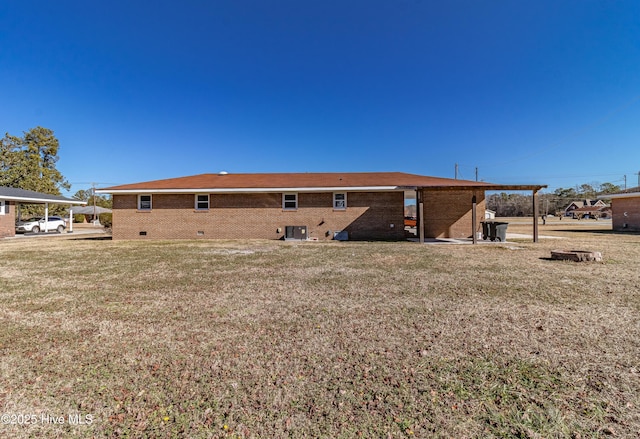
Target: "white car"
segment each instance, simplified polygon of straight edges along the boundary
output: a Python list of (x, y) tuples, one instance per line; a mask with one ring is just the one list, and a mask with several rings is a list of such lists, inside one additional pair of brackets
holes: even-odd
[[(26, 221), (20, 221), (16, 223), (16, 233), (25, 233), (27, 232), (38, 233), (45, 230), (45, 217)], [(56, 216), (49, 216), (46, 225), (46, 231), (57, 231), (58, 233), (62, 233), (68, 225), (63, 218)]]

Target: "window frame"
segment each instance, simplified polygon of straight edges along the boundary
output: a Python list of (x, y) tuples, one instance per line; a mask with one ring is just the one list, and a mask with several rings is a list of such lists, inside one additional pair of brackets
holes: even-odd
[[(152, 198), (152, 194), (139, 194), (138, 197), (137, 210), (142, 211), (151, 211), (153, 203)], [(148, 208), (144, 207), (143, 209), (142, 205), (142, 197), (149, 197), (149, 206)]]
[[(0, 215), (3, 215), (8, 214), (9, 204), (7, 204), (7, 201), (3, 199), (0, 199)], [(5, 209), (7, 210), (5, 213)]]
[[(340, 211), (347, 210), (347, 205), (348, 207), (347, 200), (347, 192), (334, 192), (333, 195), (333, 210), (338, 210)], [(343, 201), (344, 205), (341, 207), (337, 206), (337, 201)], [(342, 195), (344, 196), (343, 200), (339, 200), (335, 197), (338, 195)]]
[[(195, 202), (195, 207), (194, 205), (195, 210), (202, 211), (208, 211), (210, 208), (210, 194), (195, 194), (194, 198)], [(198, 206), (202, 203), (205, 203), (205, 201), (203, 201), (199, 200), (199, 197), (206, 197), (206, 202), (206, 207), (202, 207)]]
[[(287, 192), (282, 194), (282, 209), (288, 211), (294, 211), (298, 210), (298, 204), (299, 200), (298, 193), (296, 192)], [(287, 207), (287, 203), (291, 203), (291, 202), (295, 203), (295, 207)], [(287, 200), (286, 197), (289, 196), (294, 196), (294, 200)]]

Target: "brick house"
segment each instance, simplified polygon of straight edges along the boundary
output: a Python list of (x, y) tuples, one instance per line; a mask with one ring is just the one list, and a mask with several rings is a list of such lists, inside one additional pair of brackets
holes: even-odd
[(585, 214), (589, 215), (589, 212), (600, 212), (604, 210), (600, 208), (608, 208), (609, 206), (602, 200), (594, 200), (586, 199), (584, 200), (576, 201), (572, 201), (565, 209), (564, 215), (570, 217), (576, 217), (576, 219), (578, 215), (584, 216)]
[(603, 198), (611, 199), (612, 221), (612, 227), (614, 231), (629, 231), (636, 232), (640, 231), (640, 187), (635, 187), (619, 193), (604, 195)]
[(449, 179), (394, 172), (382, 173), (292, 173), (270, 174), (207, 174), (122, 185), (99, 189), (97, 193), (113, 194), (113, 239), (192, 239), (196, 238), (223, 239), (253, 238), (268, 239), (295, 238), (321, 240), (339, 239), (360, 240), (405, 240), (404, 219), (405, 196), (416, 198), (423, 207), (422, 219), (417, 219), (422, 225), (422, 237), (443, 238), (465, 238), (473, 235), (475, 211), (485, 213), (485, 190), (521, 189), (538, 189), (542, 186), (503, 186), (482, 182)]
[(20, 204), (44, 204), (45, 208), (46, 216), (48, 216), (48, 204), (83, 205), (87, 202), (66, 198), (66, 197), (9, 187), (0, 187), (0, 238), (12, 237), (15, 236), (15, 224)]

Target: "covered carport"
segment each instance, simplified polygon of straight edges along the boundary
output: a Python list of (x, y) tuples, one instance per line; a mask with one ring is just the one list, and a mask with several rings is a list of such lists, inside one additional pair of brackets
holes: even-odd
[(423, 186), (412, 188), (416, 193), (417, 226), (418, 242), (424, 243), (426, 237), (431, 238), (462, 236), (471, 236), (473, 244), (477, 244), (477, 234), (479, 223), (479, 218), (484, 219), (485, 203), (485, 191), (532, 191), (533, 215), (532, 228), (533, 242), (538, 242), (539, 238), (538, 224), (539, 212), (539, 199), (538, 192), (548, 186), (544, 185), (502, 185), (479, 182), (469, 184)]
[(112, 213), (112, 210), (104, 207), (94, 205), (92, 206), (88, 206), (80, 207), (73, 209), (73, 215), (85, 215), (85, 221), (89, 220), (86, 217), (91, 217), (90, 221), (94, 224), (99, 224), (99, 215), (104, 214), (108, 214)]
[[(45, 209), (45, 228), (44, 232), (47, 232), (47, 223), (49, 215), (49, 204), (74, 206), (75, 205), (86, 205), (86, 202), (57, 195), (47, 194), (35, 191), (9, 187), (0, 187), (0, 238), (15, 236), (15, 227), (16, 219), (20, 220), (20, 206), (24, 204), (35, 204), (44, 205)], [(72, 221), (70, 221), (70, 227), (69, 232), (72, 232)], [(72, 209), (70, 209), (70, 215), (72, 215)]]

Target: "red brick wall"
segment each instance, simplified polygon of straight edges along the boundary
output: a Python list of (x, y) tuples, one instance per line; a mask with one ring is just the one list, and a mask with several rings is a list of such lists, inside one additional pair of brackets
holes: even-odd
[[(15, 204), (10, 201), (5, 202), (7, 203), (9, 209), (9, 213), (0, 214), (0, 238), (15, 236)], [(3, 212), (6, 212), (5, 206), (1, 206), (0, 209), (3, 209)]]
[(485, 196), (484, 191), (460, 190), (443, 190), (437, 191), (423, 190), (424, 216), (424, 223), (425, 237), (432, 238), (466, 238), (472, 236), (472, 198), (476, 194), (477, 210), (477, 225), (480, 226), (480, 221), (484, 221), (485, 203)]
[[(113, 239), (170, 239), (174, 238), (189, 239), (240, 239), (244, 238), (279, 239), (284, 236), (285, 226), (308, 226), (309, 238), (332, 239), (335, 231), (347, 231), (351, 240), (404, 240), (403, 214), (404, 208), (404, 196), (402, 192), (347, 192), (347, 207), (345, 211), (333, 210), (333, 193), (298, 193), (298, 208), (295, 212), (282, 210), (282, 193), (248, 194), (210, 194), (210, 209), (206, 211), (195, 211), (195, 194), (153, 194), (151, 211), (137, 211), (137, 195), (113, 195)], [(147, 231), (146, 236), (140, 236), (140, 231)]]
[(614, 231), (640, 231), (640, 197), (631, 197), (629, 198), (617, 198), (612, 200), (612, 226)]

